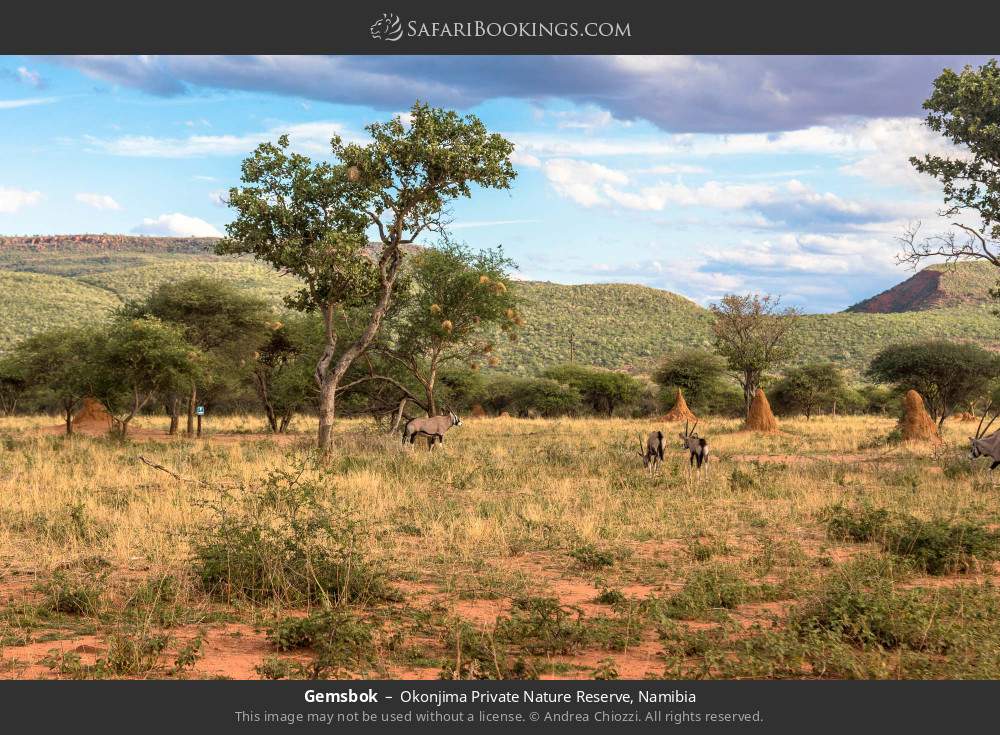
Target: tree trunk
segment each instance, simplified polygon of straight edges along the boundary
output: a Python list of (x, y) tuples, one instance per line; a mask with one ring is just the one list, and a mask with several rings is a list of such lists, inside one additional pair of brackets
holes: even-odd
[(744, 419), (749, 419), (750, 408), (755, 390), (754, 389), (751, 378), (747, 377), (743, 385), (744, 393)]
[(192, 385), (187, 408), (187, 419), (186, 434), (191, 437), (195, 432), (194, 421), (195, 423), (195, 412), (197, 400), (197, 385)]
[(177, 434), (179, 426), (179, 410), (180, 398), (177, 396), (173, 396), (170, 400), (168, 407), (170, 414), (170, 422), (168, 434), (172, 436)]
[(428, 416), (432, 417), (437, 415), (437, 409), (434, 392), (436, 375), (436, 367), (432, 367), (430, 371), (425, 390), (428, 402)]
[(73, 435), (72, 410), (72, 404), (64, 405), (65, 411), (65, 419), (66, 435)]
[(317, 366), (316, 376), (320, 384), (320, 399), (318, 445), (321, 452), (328, 453), (331, 447), (333, 422), (335, 415), (336, 392), (340, 381), (353, 363), (369, 346), (380, 328), (381, 322), (389, 307), (395, 280), (402, 260), (398, 248), (399, 236), (397, 232), (391, 243), (385, 243), (385, 247), (393, 248), (387, 255), (384, 251), (380, 264), (381, 292), (370, 316), (368, 325), (356, 341), (347, 348), (337, 361), (332, 371), (328, 369), (334, 355), (332, 348), (336, 342), (336, 334), (332, 331), (333, 305), (328, 305), (324, 312), (328, 344)]
[(281, 417), (280, 423), (277, 428), (277, 433), (283, 434), (287, 432), (289, 426), (292, 419), (292, 414), (287, 414)]
[(264, 408), (269, 427), (272, 433), (280, 433), (279, 425), (277, 415), (269, 396), (268, 383), (267, 379), (260, 370), (255, 370), (253, 373), (256, 390)]
[(404, 397), (400, 400), (396, 415), (395, 420), (391, 428), (390, 433), (394, 433), (398, 431), (403, 417), (403, 413), (408, 399)]

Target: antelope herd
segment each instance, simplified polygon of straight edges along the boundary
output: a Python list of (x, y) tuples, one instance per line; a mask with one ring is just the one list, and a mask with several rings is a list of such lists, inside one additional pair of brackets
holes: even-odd
[[(402, 434), (402, 443), (404, 447), (408, 444), (412, 445), (418, 436), (426, 436), (429, 441), (429, 449), (444, 442), (445, 434), (453, 427), (462, 425), (462, 419), (450, 409), (447, 415), (411, 419), (405, 424)], [(999, 410), (984, 428), (982, 419), (974, 437), (970, 437), (970, 460), (985, 456), (992, 460), (990, 471), (1000, 466), (1000, 430), (986, 434), (1000, 414)], [(686, 420), (684, 431), (677, 434), (682, 443), (681, 449), (689, 453), (689, 467), (695, 467), (700, 472), (703, 466), (707, 469), (709, 458), (709, 447), (707, 439), (696, 433), (697, 419), (692, 427)], [(665, 441), (663, 431), (656, 430), (649, 434), (644, 446), (640, 437), (640, 449), (638, 453), (643, 462), (643, 467), (653, 476), (665, 457)], [(988, 408), (983, 417), (990, 412)]]

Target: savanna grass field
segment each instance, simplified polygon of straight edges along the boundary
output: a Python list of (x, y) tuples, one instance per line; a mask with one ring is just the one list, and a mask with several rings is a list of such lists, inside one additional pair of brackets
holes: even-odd
[[(701, 474), (690, 470), (674, 423), (618, 419), (468, 419), (431, 452), (419, 440), (412, 450), (369, 420), (339, 420), (333, 452), (321, 460), (314, 453), (313, 419), (298, 417), (290, 436), (268, 436), (259, 417), (211, 417), (201, 440), (166, 436), (164, 417), (143, 416), (129, 441), (88, 434), (62, 436), (50, 415), (0, 419), (0, 676), (7, 678), (630, 678), (1000, 678), (998, 491), (983, 460), (968, 459), (968, 438), (976, 424), (947, 420), (941, 444), (889, 443), (895, 417), (846, 416), (782, 419), (777, 434), (745, 432), (736, 420), (703, 417), (698, 430), (710, 440), (711, 462)], [(655, 428), (667, 434), (668, 455), (658, 474), (649, 476), (639, 454), (644, 437)]]

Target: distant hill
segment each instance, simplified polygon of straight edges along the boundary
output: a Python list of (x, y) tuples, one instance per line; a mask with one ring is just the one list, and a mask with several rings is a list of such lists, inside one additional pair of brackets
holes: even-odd
[(848, 312), (877, 313), (898, 313), (912, 311), (921, 311), (935, 308), (980, 305), (993, 302), (988, 291), (997, 284), (998, 270), (992, 264), (985, 262), (962, 262), (951, 264), (937, 264), (928, 266), (904, 281), (885, 291), (848, 308)]
[[(219, 257), (213, 254), (214, 240), (202, 238), (159, 238), (105, 235), (0, 238), (0, 291), (5, 297), (0, 308), (0, 353), (25, 337), (53, 326), (67, 326), (99, 320), (124, 301), (143, 297), (161, 283), (200, 274), (233, 282), (267, 298), (282, 309), (282, 297), (297, 288), (297, 282), (250, 258)], [(516, 284), (524, 300), (525, 325), (517, 342), (500, 341), (497, 349), (502, 371), (530, 374), (569, 360), (639, 373), (649, 371), (664, 354), (681, 347), (711, 345), (711, 312), (685, 298), (663, 290), (628, 284), (565, 285), (529, 281)], [(975, 263), (955, 267), (931, 266), (890, 290), (855, 306), (845, 313), (804, 316), (801, 325), (801, 347), (795, 361), (831, 360), (852, 371), (861, 371), (878, 350), (890, 343), (931, 337), (971, 340), (993, 349), (1000, 347), (1000, 319), (993, 315), (988, 290), (994, 283), (993, 271)]]

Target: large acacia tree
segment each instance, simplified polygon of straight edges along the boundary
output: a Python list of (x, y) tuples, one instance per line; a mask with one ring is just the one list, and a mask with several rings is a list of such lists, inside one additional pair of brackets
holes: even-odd
[(893, 384), (901, 390), (915, 389), (925, 400), (930, 415), (940, 424), (957, 409), (989, 394), (993, 383), (1000, 374), (1000, 361), (997, 356), (976, 345), (939, 340), (927, 341), (889, 346), (876, 355), (868, 369), (868, 375), (881, 382)]
[[(471, 196), (473, 185), (506, 190), (516, 174), (509, 159), (514, 146), (500, 135), (489, 133), (480, 119), (416, 103), (405, 123), (400, 117), (367, 126), (370, 143), (346, 143), (338, 136), (331, 140), (333, 162), (312, 163), (307, 157), (289, 152), (289, 139), (283, 135), (276, 144), (264, 143), (242, 165), (243, 186), (230, 189), (229, 202), (237, 217), (227, 228), (228, 237), (217, 246), (220, 253), (249, 253), (302, 280), (305, 286), (289, 304), (302, 310), (320, 310), (325, 326), (324, 349), (314, 372), (320, 391), (318, 444), (322, 451), (330, 450), (338, 385), (356, 359), (366, 351), (378, 333), (395, 294), (406, 246), (427, 232), (442, 231), (447, 205), (455, 199)], [(361, 328), (346, 346), (337, 345), (346, 311), (353, 307), (363, 314)], [(368, 231), (377, 233), (378, 243), (373, 252), (365, 253)]]
[(122, 438), (126, 436), (130, 422), (155, 398), (184, 388), (198, 381), (204, 361), (203, 355), (185, 339), (183, 330), (180, 326), (163, 322), (154, 317), (133, 318), (118, 317), (96, 335), (94, 348), (87, 358), (91, 365), (94, 395), (101, 401), (111, 414), (114, 427)]
[(713, 326), (716, 351), (726, 359), (743, 391), (745, 415), (749, 413), (751, 401), (766, 372), (792, 357), (795, 351), (794, 330), (799, 312), (792, 308), (782, 309), (778, 298), (767, 295), (762, 297), (755, 294), (739, 295), (729, 294), (710, 307), (715, 319)]

